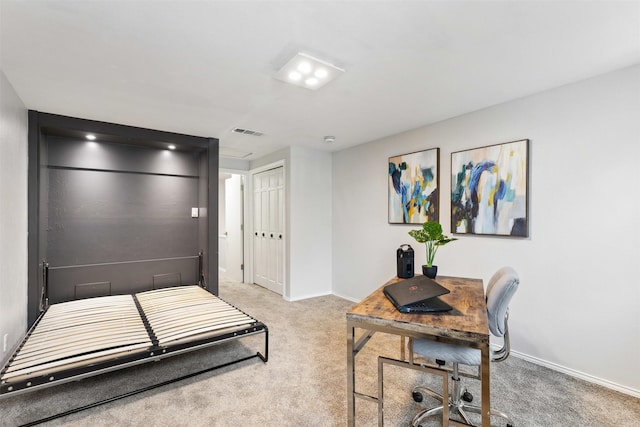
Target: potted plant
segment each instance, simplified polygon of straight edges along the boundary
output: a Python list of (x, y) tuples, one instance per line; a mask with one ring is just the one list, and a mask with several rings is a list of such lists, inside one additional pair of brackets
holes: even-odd
[(458, 239), (456, 238), (450, 238), (444, 235), (443, 236), (442, 227), (437, 221), (428, 221), (423, 224), (422, 229), (412, 230), (407, 233), (420, 243), (425, 243), (427, 256), (426, 260), (427, 264), (422, 266), (423, 272), (424, 275), (432, 279), (436, 277), (438, 267), (433, 265), (434, 258), (439, 247)]

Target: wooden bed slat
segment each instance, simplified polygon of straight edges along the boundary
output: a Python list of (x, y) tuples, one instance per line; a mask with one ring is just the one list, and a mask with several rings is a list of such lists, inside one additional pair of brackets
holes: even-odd
[(15, 366), (18, 362), (23, 363), (28, 360), (36, 360), (41, 357), (47, 357), (55, 355), (59, 355), (59, 357), (66, 357), (70, 355), (76, 354), (80, 351), (85, 352), (94, 351), (100, 349), (135, 343), (147, 343), (147, 345), (151, 345), (148, 334), (144, 330), (138, 331), (134, 334), (130, 333), (126, 335), (119, 334), (116, 330), (108, 335), (79, 339), (70, 342), (58, 343), (55, 342), (48, 346), (42, 346), (26, 351), (21, 351), (14, 359), (12, 366)]
[(82, 355), (50, 363), (43, 364), (18, 371), (3, 374), (2, 379), (4, 381), (19, 375), (41, 375), (44, 373), (48, 375), (51, 372), (56, 372), (63, 368), (76, 367), (89, 359), (95, 360), (106, 356), (112, 357), (115, 355), (119, 355), (136, 350), (140, 350), (144, 351), (147, 347), (146, 343), (125, 347), (105, 350), (88, 355)]

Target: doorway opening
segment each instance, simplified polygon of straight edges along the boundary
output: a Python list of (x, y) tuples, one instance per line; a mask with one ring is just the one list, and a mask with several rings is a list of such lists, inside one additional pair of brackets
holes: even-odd
[(219, 259), (219, 279), (241, 283), (245, 281), (244, 273), (245, 269), (244, 252), (244, 193), (245, 175), (219, 172), (219, 232), (218, 237)]

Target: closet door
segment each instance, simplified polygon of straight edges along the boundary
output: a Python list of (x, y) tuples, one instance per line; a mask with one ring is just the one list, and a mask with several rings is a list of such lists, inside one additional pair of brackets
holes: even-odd
[(283, 167), (278, 168), (255, 174), (253, 178), (254, 198), (254, 230), (253, 235), (254, 241), (253, 245), (254, 251), (254, 283), (255, 283), (282, 295), (283, 291), (284, 255), (284, 184)]

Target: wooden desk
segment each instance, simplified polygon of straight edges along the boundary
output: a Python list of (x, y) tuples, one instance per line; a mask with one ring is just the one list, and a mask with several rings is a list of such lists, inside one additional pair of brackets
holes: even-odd
[[(428, 339), (481, 349), (481, 388), (482, 426), (490, 426), (490, 378), (489, 334), (486, 304), (482, 280), (465, 278), (438, 276), (436, 281), (451, 291), (449, 294), (439, 297), (454, 308), (450, 312), (434, 314), (400, 313), (383, 294), (383, 287), (401, 280), (395, 278), (386, 283), (347, 312), (347, 372), (348, 426), (355, 426), (355, 407), (356, 397), (380, 402), (378, 398), (361, 394), (356, 391), (355, 370), (355, 357), (366, 344), (376, 331), (406, 337), (412, 337), (416, 339)], [(364, 333), (356, 343), (355, 328), (364, 329)], [(400, 357), (404, 360), (404, 346)]]

